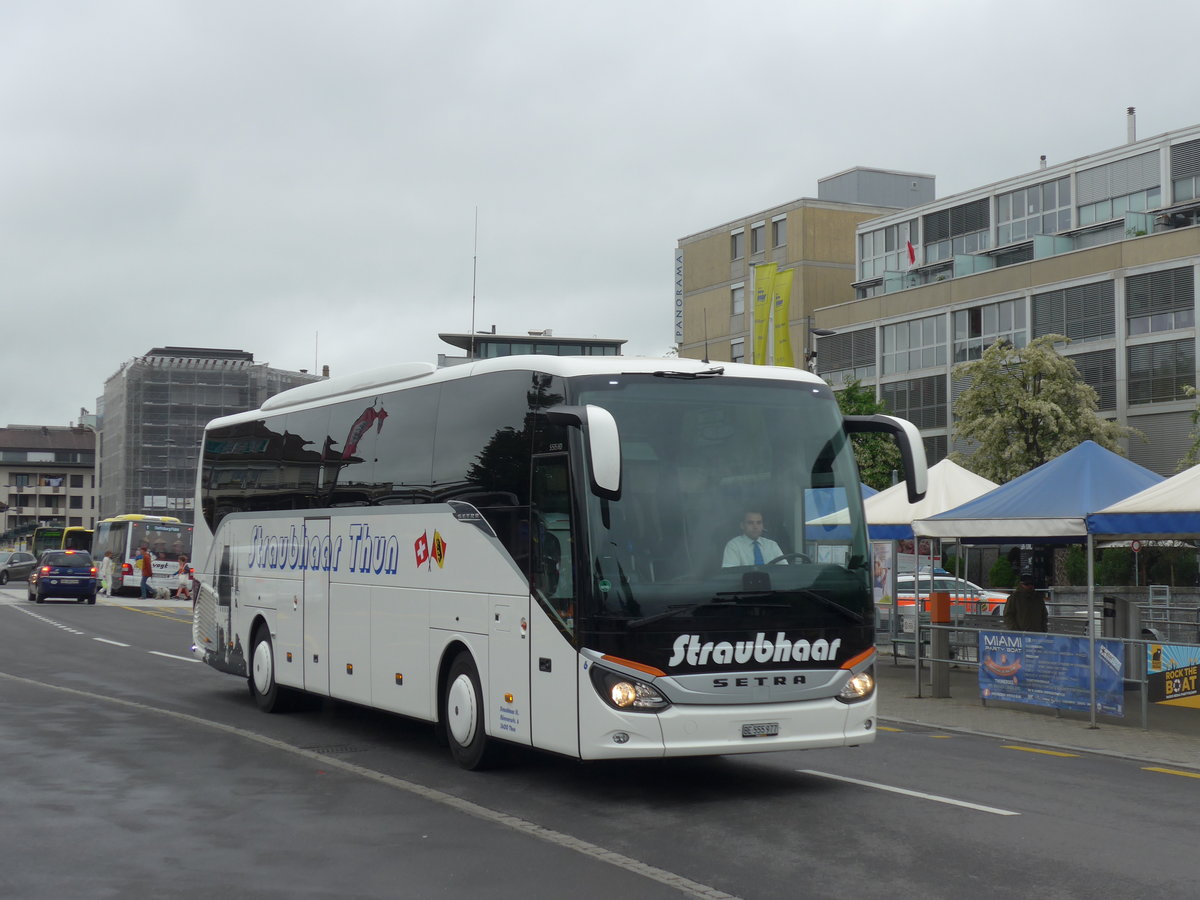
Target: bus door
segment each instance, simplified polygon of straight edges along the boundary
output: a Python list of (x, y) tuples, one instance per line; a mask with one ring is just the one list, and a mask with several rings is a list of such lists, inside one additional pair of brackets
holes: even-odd
[(328, 563), (317, 558), (311, 548), (329, 548), (331, 531), (329, 518), (305, 518), (304, 533), (310, 549), (308, 563), (304, 570), (302, 601), (304, 689), (315, 693), (327, 694), (329, 690), (329, 667), (328, 658), (330, 599), (330, 575)]
[(579, 755), (578, 696), (579, 657), (575, 645), (575, 563), (576, 526), (571, 507), (568, 458), (565, 453), (533, 457), (530, 520), (530, 581), (533, 600), (530, 612), (530, 686), (532, 733), (534, 746), (575, 756)]

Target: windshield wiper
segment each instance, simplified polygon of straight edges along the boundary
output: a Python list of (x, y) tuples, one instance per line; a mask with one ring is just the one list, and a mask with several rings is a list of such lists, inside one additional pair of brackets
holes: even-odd
[(696, 372), (691, 372), (660, 370), (652, 373), (655, 377), (683, 379), (691, 380), (722, 375), (725, 371), (723, 366), (714, 366), (708, 369)]
[(713, 602), (704, 602), (678, 605), (664, 612), (641, 618), (626, 620), (626, 626), (630, 628), (639, 628), (647, 624), (676, 616), (683, 613), (714, 609), (744, 609), (748, 608), (763, 609), (789, 609), (789, 604), (778, 602), (760, 602), (773, 599), (777, 596), (771, 592), (754, 592), (756, 593), (732, 594), (723, 593), (715, 595)]
[(865, 618), (860, 614), (817, 592), (806, 590), (802, 590), (798, 592), (804, 597), (814, 599), (828, 608), (840, 613), (852, 621), (859, 625), (864, 624)]

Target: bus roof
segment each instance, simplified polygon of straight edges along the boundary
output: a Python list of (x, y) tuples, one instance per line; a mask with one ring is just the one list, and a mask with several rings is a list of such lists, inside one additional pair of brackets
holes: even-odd
[(369, 398), (398, 388), (440, 383), (493, 372), (516, 371), (537, 371), (564, 377), (593, 375), (675, 373), (690, 375), (719, 371), (724, 377), (761, 379), (816, 384), (824, 384), (817, 376), (803, 369), (721, 362), (709, 362), (687, 358), (660, 358), (648, 357), (525, 355), (501, 357), (441, 368), (429, 363), (401, 363), (302, 385), (269, 398), (259, 409), (222, 417), (209, 423), (208, 428), (221, 427), (256, 420), (290, 410), (316, 407), (335, 399)]
[(142, 521), (170, 523), (173, 524), (182, 524), (181, 520), (175, 517), (138, 514), (123, 514), (102, 519), (101, 522)]

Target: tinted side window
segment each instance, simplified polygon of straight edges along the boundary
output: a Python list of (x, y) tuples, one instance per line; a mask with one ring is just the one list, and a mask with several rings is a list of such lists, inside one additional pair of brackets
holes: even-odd
[(533, 423), (530, 402), (536, 402), (537, 392), (531, 372), (507, 372), (443, 384), (434, 448), (433, 495), (438, 502), (453, 499), (472, 503), (484, 516), (521, 570), (528, 572), (530, 540), (529, 503), (530, 464)]
[(449, 382), (443, 385), (434, 446), (433, 489), (437, 500), (463, 499), (481, 506), (471, 496), (487, 505), (528, 505), (530, 451), (532, 427), (531, 402), (535, 397), (531, 372), (506, 372)]
[(266, 498), (278, 490), (283, 439), (264, 419), (213, 430), (207, 433), (204, 448), (202, 480), (202, 513), (213, 532), (226, 514), (270, 505)]
[(382, 398), (382, 407), (388, 414), (376, 436), (373, 448), (374, 470), (371, 502), (377, 504), (424, 503), (429, 501), (431, 490), (435, 424), (437, 417), (441, 386), (434, 385), (390, 393)]
[(280, 441), (280, 470), (277, 482), (274, 509), (309, 509), (323, 505), (324, 450), (328, 437), (330, 413), (325, 407), (311, 410), (288, 413), (284, 419)]

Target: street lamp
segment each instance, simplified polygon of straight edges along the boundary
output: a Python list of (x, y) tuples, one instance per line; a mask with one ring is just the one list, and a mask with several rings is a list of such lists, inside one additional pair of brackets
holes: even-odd
[(812, 372), (816, 373), (816, 361), (817, 355), (812, 336), (829, 336), (835, 334), (835, 330), (814, 327), (812, 316), (804, 316), (804, 354), (805, 368)]

